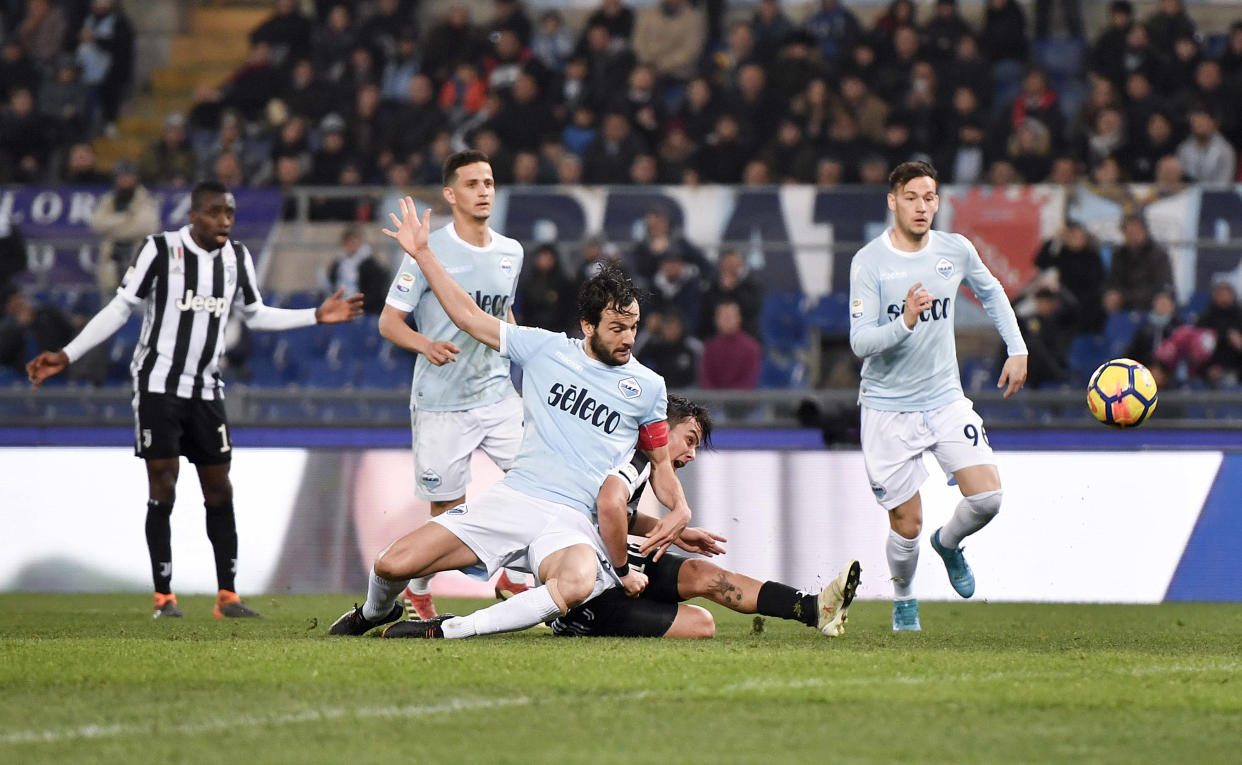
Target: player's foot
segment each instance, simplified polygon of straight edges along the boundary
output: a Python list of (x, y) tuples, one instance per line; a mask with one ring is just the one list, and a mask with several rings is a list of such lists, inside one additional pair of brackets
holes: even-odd
[(834, 637), (842, 635), (845, 630), (845, 625), (848, 620), (848, 609), (853, 600), (860, 581), (861, 567), (859, 561), (853, 561), (848, 567), (840, 572), (818, 595), (818, 628), (825, 636)]
[(940, 544), (939, 537), (940, 528), (931, 536), (931, 545), (933, 549), (942, 559), (946, 567), (950, 582), (955, 591), (963, 598), (969, 598), (973, 595), (975, 588), (975, 582), (971, 568), (964, 558), (963, 548), (947, 549)]
[(157, 619), (164, 618), (181, 618), (184, 616), (182, 611), (178, 607), (175, 594), (171, 594), (154, 593), (154, 600), (155, 603), (154, 608), (153, 618)]
[(216, 618), (253, 618), (260, 617), (260, 614), (247, 607), (236, 592), (220, 589), (212, 615)]
[(445, 638), (441, 625), (446, 619), (454, 618), (454, 614), (443, 614), (430, 619), (410, 619), (397, 622), (388, 626), (381, 635), (385, 638), (408, 638), (441, 639)]
[(417, 615), (419, 619), (434, 619), (437, 614), (431, 594), (416, 594), (407, 587), (399, 598), (399, 603), (405, 606), (406, 610)]
[(362, 608), (355, 604), (354, 608), (344, 614), (329, 627), (329, 634), (341, 636), (360, 636), (379, 626), (398, 620), (404, 615), (404, 608), (401, 603), (396, 603), (388, 614), (376, 620), (369, 620), (363, 614)]
[(921, 631), (921, 626), (919, 618), (919, 605), (917, 599), (894, 601), (893, 606), (892, 627), (894, 631)]
[(497, 599), (504, 600), (526, 591), (531, 588), (525, 581), (521, 582), (514, 582), (508, 576), (507, 571), (502, 570), (501, 574), (496, 583), (495, 592)]

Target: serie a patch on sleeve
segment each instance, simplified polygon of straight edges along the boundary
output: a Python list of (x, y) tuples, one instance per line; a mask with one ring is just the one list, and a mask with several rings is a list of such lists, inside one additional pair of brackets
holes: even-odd
[(412, 286), (415, 278), (414, 275), (404, 271), (400, 276), (396, 285), (396, 289), (401, 292), (410, 292)]
[(864, 311), (862, 299), (853, 299), (850, 304), (850, 315), (852, 319), (862, 318)]

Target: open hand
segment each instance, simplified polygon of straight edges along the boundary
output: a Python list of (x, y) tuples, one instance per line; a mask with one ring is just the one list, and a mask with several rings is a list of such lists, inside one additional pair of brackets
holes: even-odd
[(654, 550), (653, 561), (658, 561), (670, 545), (676, 542), (686, 528), (690, 519), (690, 513), (688, 509), (671, 511), (660, 519), (655, 528), (651, 530), (647, 537), (640, 546), (640, 554), (645, 555)]
[(687, 527), (673, 544), (688, 552), (699, 554), (709, 557), (724, 553), (725, 549), (718, 543), (727, 542), (727, 539), (704, 529), (693, 527)]
[(408, 196), (398, 200), (402, 216), (399, 220), (395, 214), (390, 213), (389, 217), (396, 229), (381, 229), (385, 235), (397, 241), (405, 252), (416, 258), (419, 251), (426, 249), (430, 230), (430, 207), (425, 210), (421, 222), (417, 215), (413, 199)]
[(363, 295), (359, 293), (343, 299), (344, 288), (339, 288), (337, 292), (325, 299), (323, 303), (316, 309), (315, 314), (316, 321), (320, 323), (338, 323), (351, 320), (361, 315), (363, 311)]

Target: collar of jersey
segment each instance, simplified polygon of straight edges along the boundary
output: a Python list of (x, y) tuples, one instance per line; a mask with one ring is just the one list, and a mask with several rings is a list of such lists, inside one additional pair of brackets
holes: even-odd
[(895, 229), (889, 228), (882, 235), (883, 242), (890, 251), (900, 256), (908, 258), (916, 258), (921, 256), (927, 252), (932, 244), (932, 237), (936, 234), (934, 230), (929, 229), (927, 240), (923, 247), (916, 251), (904, 251), (896, 248), (892, 242), (891, 235)]
[(213, 256), (214, 253), (219, 251), (221, 247), (214, 251), (207, 251), (200, 247), (193, 239), (190, 232), (190, 225), (185, 225), (178, 232), (183, 243), (188, 250), (194, 254), (209, 257)]
[(451, 222), (445, 227), (448, 231), (448, 235), (456, 242), (472, 251), (482, 253), (492, 252), (496, 248), (498, 241), (498, 234), (488, 226), (488, 231), (491, 238), (491, 243), (485, 247), (480, 247), (467, 242), (460, 237), (456, 232), (454, 224)]

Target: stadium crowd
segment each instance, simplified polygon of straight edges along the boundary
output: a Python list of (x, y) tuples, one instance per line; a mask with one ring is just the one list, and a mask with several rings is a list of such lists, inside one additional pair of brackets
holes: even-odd
[[(923, 5), (896, 0), (868, 27), (841, 0), (820, 0), (795, 20), (777, 0), (743, 4), (712, 0), (665, 0), (635, 8), (607, 0), (576, 26), (556, 9), (532, 13), (517, 0), (497, 0), (492, 18), (478, 22), (462, 4), (423, 24), (414, 0), (356, 2), (278, 0), (270, 17), (252, 31), (246, 63), (218, 87), (200, 87), (187, 113), (166, 115), (161, 136), (138, 158), (117, 168), (126, 185), (175, 187), (212, 177), (232, 187), (318, 185), (436, 185), (444, 156), (470, 146), (490, 155), (498, 184), (883, 184), (890, 168), (908, 158), (929, 158), (951, 183), (1054, 183), (1152, 181), (1168, 189), (1189, 182), (1222, 183), (1238, 178), (1236, 147), (1242, 138), (1242, 21), (1220, 35), (1203, 35), (1179, 0), (1164, 0), (1144, 19), (1127, 0), (1109, 3), (1107, 25), (1091, 40), (1085, 39), (1078, 0), (1061, 3), (1069, 35), (1049, 35), (1050, 2), (1037, 1), (1034, 25), (1015, 0), (987, 0), (982, 26), (967, 23), (952, 0)], [(739, 252), (726, 252), (713, 264), (654, 211), (641, 241), (621, 246), (593, 240), (573, 254), (546, 244), (529, 252), (519, 302), (527, 322), (572, 330), (568, 295), (602, 258), (618, 258), (651, 295), (642, 354), (676, 386), (756, 387), (766, 368), (763, 286)], [(0, 182), (101, 183), (87, 139), (110, 128), (133, 76), (133, 29), (115, 0), (0, 1), (4, 39), (0, 61)], [(1097, 247), (1083, 229), (1072, 225), (1039, 253), (1042, 276), (1028, 288), (1020, 306), (1027, 331), (1040, 337), (1032, 382), (1056, 385), (1067, 380), (1077, 336), (1114, 338), (1111, 346), (1160, 366), (1156, 353), (1174, 333), (1156, 306), (1172, 282), (1167, 255), (1147, 239), (1140, 221), (1112, 256), (1112, 270), (1058, 266), (1067, 252)], [(1164, 357), (1171, 374), (1225, 383), (1242, 374), (1242, 320), (1213, 293), (1210, 305), (1172, 307), (1179, 320), (1231, 321), (1207, 360), (1181, 334), (1182, 354)], [(334, 200), (311, 208), (319, 218), (365, 222), (374, 217), (373, 205)], [(1144, 260), (1143, 270), (1118, 268), (1130, 254)]]

